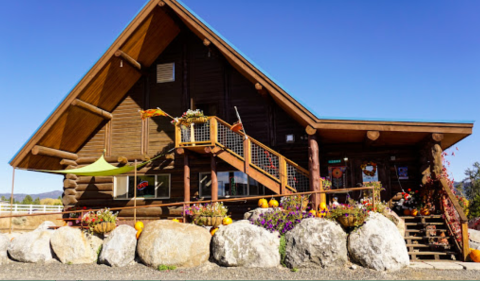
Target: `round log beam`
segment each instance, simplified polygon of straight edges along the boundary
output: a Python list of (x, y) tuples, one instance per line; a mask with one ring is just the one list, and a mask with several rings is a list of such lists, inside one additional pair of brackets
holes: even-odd
[(444, 138), (444, 134), (437, 133), (433, 133), (432, 135), (432, 139), (437, 142), (441, 142)]
[(123, 164), (128, 164), (128, 158), (124, 156), (119, 156), (117, 159), (118, 163)]
[(69, 152), (55, 149), (36, 145), (30, 152), (34, 155), (41, 155), (55, 157), (65, 159), (73, 160), (77, 160), (78, 159), (78, 155), (74, 153)]
[(378, 131), (367, 131), (366, 136), (368, 140), (372, 141), (372, 142), (377, 140), (379, 138), (380, 134), (380, 132)]
[(77, 193), (75, 189), (71, 188), (68, 188), (64, 190), (64, 194), (68, 196), (75, 196)]
[(63, 206), (64, 205), (73, 205), (77, 203), (78, 202), (76, 198), (75, 199), (75, 195), (64, 195), (62, 199)]
[(71, 165), (72, 166), (77, 166), (77, 163), (75, 161), (67, 159), (62, 159), (60, 162), (61, 165), (67, 166)]
[(208, 47), (211, 43), (206, 37), (203, 41), (203, 45)]
[(260, 91), (264, 88), (263, 87), (260, 83), (256, 83), (255, 85), (255, 89), (258, 91)]
[(305, 132), (309, 135), (315, 135), (317, 130), (311, 126), (309, 125), (308, 125), (305, 130), (307, 131)]
[(185, 151), (184, 150), (183, 148), (176, 148), (176, 153), (179, 155), (183, 155)]
[(65, 190), (67, 188), (76, 188), (77, 186), (77, 185), (76, 181), (69, 179), (65, 179), (64, 182), (64, 186)]

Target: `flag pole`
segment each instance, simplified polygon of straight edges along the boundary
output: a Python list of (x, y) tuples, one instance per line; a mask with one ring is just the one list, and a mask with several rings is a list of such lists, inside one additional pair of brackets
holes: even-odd
[(10, 201), (10, 224), (9, 233), (11, 234), (13, 229), (12, 218), (13, 206), (13, 202), (14, 198), (13, 197), (14, 191), (15, 173), (15, 167), (13, 167), (12, 181), (12, 185)]
[(136, 222), (136, 213), (137, 209), (136, 209), (137, 191), (137, 161), (135, 158), (134, 165), (135, 169), (134, 170), (134, 225)]

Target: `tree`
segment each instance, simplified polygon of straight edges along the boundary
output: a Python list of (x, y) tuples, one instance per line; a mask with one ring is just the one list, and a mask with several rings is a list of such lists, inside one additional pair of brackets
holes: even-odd
[(33, 202), (34, 205), (40, 205), (41, 203), (40, 202), (40, 198), (37, 197)]
[(33, 200), (31, 196), (30, 195), (26, 195), (26, 196), (22, 202), (22, 204), (32, 204), (33, 202)]
[(1, 201), (6, 201), (8, 200), (4, 197), (6, 196), (1, 196)]
[(477, 195), (480, 195), (480, 163), (476, 161), (473, 165), (473, 169), (468, 169), (464, 172), (467, 177), (462, 182), (463, 184), (466, 197), (470, 200), (475, 199)]
[(469, 211), (468, 218), (471, 219), (475, 218), (480, 217), (480, 195), (478, 195), (472, 200), (470, 200)]

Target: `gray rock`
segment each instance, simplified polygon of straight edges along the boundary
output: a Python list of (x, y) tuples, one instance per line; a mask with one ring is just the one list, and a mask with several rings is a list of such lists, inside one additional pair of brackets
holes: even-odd
[(405, 221), (401, 218), (393, 211), (389, 209), (386, 209), (383, 213), (384, 216), (392, 221), (396, 226), (402, 237), (403, 238), (405, 237), (405, 233), (406, 229)]
[(50, 241), (52, 232), (48, 231), (42, 231), (34, 231), (22, 234), (18, 236), (10, 242), (8, 249), (8, 254), (15, 260), (23, 262), (35, 263), (42, 262), (48, 262), (53, 260), (52, 253), (50, 246)]
[(77, 264), (92, 263), (96, 261), (97, 257), (97, 251), (99, 246), (94, 250), (97, 244), (102, 244), (98, 240), (102, 241), (97, 236), (87, 235), (79, 229), (66, 226), (58, 229), (52, 234), (51, 241), (51, 246), (58, 259), (63, 263), (70, 264)]
[(8, 261), (7, 252), (8, 247), (10, 243), (10, 240), (8, 236), (4, 234), (0, 233), (0, 265)]
[(379, 271), (388, 270), (392, 271), (401, 269), (409, 265), (409, 257), (405, 242), (394, 223), (381, 214), (371, 212), (365, 224), (360, 227), (349, 235), (348, 242), (348, 248), (351, 258), (365, 267)]
[(191, 224), (180, 223), (167, 220), (158, 220), (150, 223), (146, 225), (138, 241), (137, 248), (138, 255), (141, 261), (147, 265), (156, 268), (160, 265), (165, 265), (181, 267), (193, 267), (201, 265), (208, 260), (210, 253), (210, 247), (211, 235), (205, 228)]
[(304, 220), (290, 231), (286, 235), (286, 255), (285, 262), (288, 267), (293, 268), (311, 268), (342, 267), (348, 262), (347, 245), (347, 235), (338, 223), (326, 219), (318, 218), (309, 218)]
[(469, 237), (469, 244), (470, 248), (476, 249), (480, 249), (480, 230), (468, 229)]
[(104, 240), (103, 247), (100, 254), (99, 259), (100, 263), (104, 263), (113, 267), (122, 267), (127, 265), (134, 261), (137, 242), (136, 235), (136, 231), (133, 227), (126, 225), (120, 225), (111, 232), (108, 237)]
[(34, 231), (48, 231), (52, 232), (56, 230), (52, 228), (48, 228), (51, 226), (56, 226), (55, 223), (54, 223), (50, 221), (45, 221), (37, 227)]
[(266, 212), (271, 211), (274, 209), (272, 208), (256, 208), (256, 209), (249, 211), (244, 214), (244, 220), (247, 220), (254, 221), (259, 218), (260, 214), (262, 214)]
[(220, 265), (232, 267), (277, 267), (280, 263), (280, 256), (279, 251), (280, 239), (277, 233), (272, 233), (263, 228), (250, 224), (240, 222), (220, 227), (213, 237), (212, 242), (212, 257)]

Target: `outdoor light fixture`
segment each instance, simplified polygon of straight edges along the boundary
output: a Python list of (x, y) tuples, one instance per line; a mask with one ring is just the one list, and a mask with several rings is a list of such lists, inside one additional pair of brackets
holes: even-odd
[(289, 134), (287, 135), (286, 136), (286, 143), (294, 143), (295, 141), (295, 135), (293, 134)]
[(343, 161), (344, 160), (346, 163), (348, 161), (348, 157), (344, 157)]

